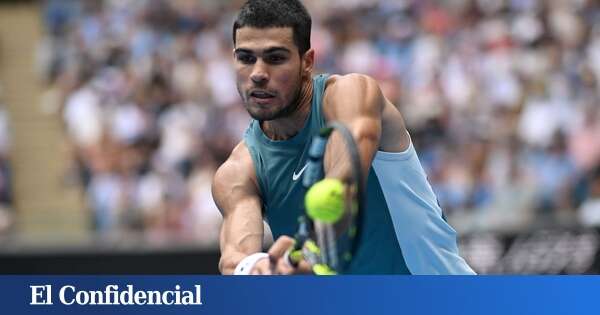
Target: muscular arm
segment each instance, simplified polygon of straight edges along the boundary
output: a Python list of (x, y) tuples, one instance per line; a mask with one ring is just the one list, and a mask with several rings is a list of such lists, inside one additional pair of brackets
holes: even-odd
[[(357, 144), (361, 160), (363, 176), (367, 178), (371, 163), (375, 154), (382, 144), (393, 143), (393, 149), (404, 149), (408, 144), (408, 138), (400, 114), (384, 97), (376, 81), (368, 76), (356, 74), (341, 76), (335, 76), (329, 79), (325, 92), (323, 110), (328, 121), (336, 120), (347, 126), (352, 133)], [(340, 136), (334, 133), (329, 141), (324, 161), (324, 166), (327, 177), (333, 177), (346, 180), (350, 178), (352, 171), (345, 143)], [(384, 129), (384, 114), (390, 117), (394, 120), (395, 130)], [(388, 131), (386, 135), (383, 131)]]
[(236, 266), (244, 257), (262, 250), (263, 232), (263, 223), (260, 198), (253, 166), (247, 147), (242, 142), (233, 151), (229, 158), (217, 171), (213, 180), (212, 191), (214, 200), (223, 216), (223, 222), (220, 235), (221, 258), (219, 264), (219, 268), (222, 274), (232, 274)]

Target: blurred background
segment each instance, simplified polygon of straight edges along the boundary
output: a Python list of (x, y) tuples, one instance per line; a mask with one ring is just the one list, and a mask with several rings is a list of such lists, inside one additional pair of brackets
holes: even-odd
[[(215, 273), (218, 259), (218, 234), (221, 217), (210, 196), (212, 174), (240, 139), (249, 119), (237, 94), (231, 60), (233, 18), (243, 1), (189, 0), (50, 0), (42, 1), (0, 1), (0, 268), (5, 272)], [(366, 73), (379, 80), (385, 96), (400, 107), (428, 177), (451, 224), (459, 232), (461, 253), (479, 273), (540, 274), (600, 273), (600, 240), (597, 228), (600, 224), (600, 5), (594, 0), (331, 0), (303, 0), (313, 17), (312, 45), (316, 51), (317, 73)]]

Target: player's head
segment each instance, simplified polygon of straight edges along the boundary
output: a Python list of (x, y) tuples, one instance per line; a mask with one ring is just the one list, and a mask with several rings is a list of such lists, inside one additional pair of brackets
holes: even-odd
[(250, 0), (243, 5), (233, 26), (234, 61), (237, 77), (237, 87), (248, 111), (252, 117), (258, 120), (271, 120), (286, 116), (295, 109), (302, 84), (305, 80), (310, 78), (314, 61), (314, 52), (310, 47), (311, 18), (306, 9), (298, 0)]

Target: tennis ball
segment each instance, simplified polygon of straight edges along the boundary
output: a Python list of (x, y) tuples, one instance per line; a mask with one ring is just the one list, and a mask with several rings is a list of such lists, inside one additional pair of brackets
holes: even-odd
[(344, 185), (340, 180), (331, 178), (326, 178), (314, 184), (307, 192), (305, 196), (305, 207), (308, 215), (311, 219), (328, 223), (334, 223), (341, 219), (344, 213)]

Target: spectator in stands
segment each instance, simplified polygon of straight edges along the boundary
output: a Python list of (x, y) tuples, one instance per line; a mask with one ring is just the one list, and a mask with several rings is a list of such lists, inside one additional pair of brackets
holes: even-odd
[(2, 91), (0, 85), (0, 234), (8, 230), (12, 224), (13, 213), (11, 208), (12, 206), (12, 191), (11, 170), (9, 165), (11, 141), (11, 135), (9, 121), (9, 117), (2, 101)]

